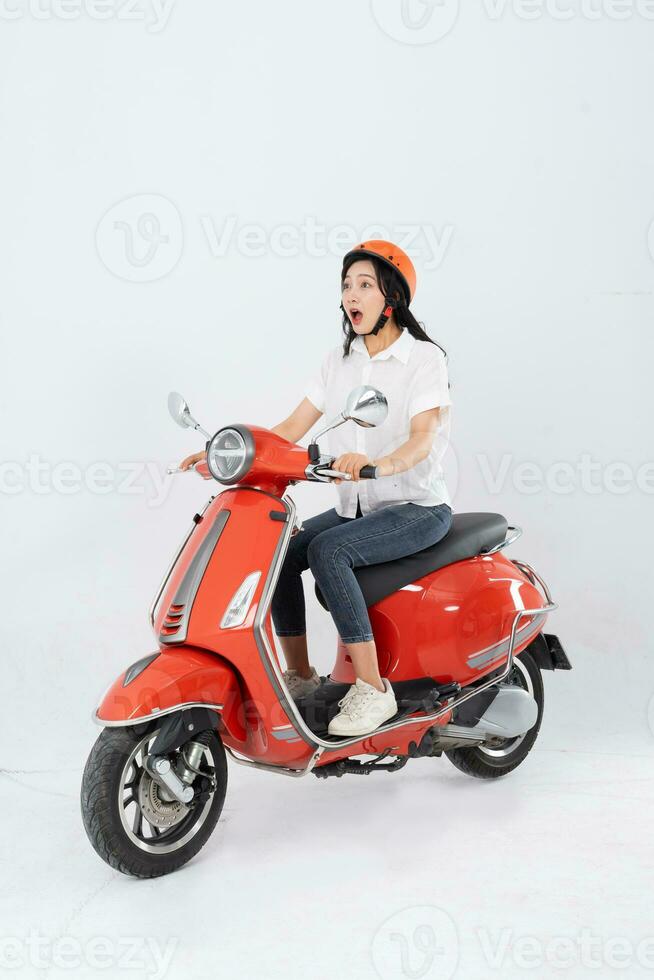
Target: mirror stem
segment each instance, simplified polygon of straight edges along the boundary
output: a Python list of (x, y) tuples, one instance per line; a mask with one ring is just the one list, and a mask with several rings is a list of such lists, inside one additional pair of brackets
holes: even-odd
[(317, 443), (318, 439), (320, 438), (329, 431), (339, 426), (349, 419), (342, 413), (334, 419), (328, 426), (319, 432), (314, 436), (313, 442)]
[(196, 423), (193, 427), (195, 431), (197, 431), (208, 440), (211, 440), (212, 436), (205, 430), (201, 427), (199, 423)]

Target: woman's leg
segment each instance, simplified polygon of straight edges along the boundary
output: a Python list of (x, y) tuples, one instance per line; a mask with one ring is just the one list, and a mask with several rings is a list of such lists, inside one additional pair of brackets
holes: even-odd
[(347, 647), (357, 677), (381, 691), (386, 690), (379, 673), (376, 649), (365, 601), (353, 571), (357, 567), (385, 562), (412, 554), (436, 543), (448, 533), (452, 520), (452, 510), (445, 504), (428, 507), (408, 503), (383, 508), (357, 520), (327, 529), (313, 538), (308, 548), (309, 565), (329, 608), (342, 641)]
[(272, 601), (271, 614), (275, 628), (288, 668), (297, 671), (302, 678), (311, 677), (311, 669), (309, 664), (306, 634), (306, 615), (304, 594), (301, 573), (309, 568), (308, 547), (315, 537), (326, 530), (352, 521), (342, 517), (333, 508), (303, 522), (303, 529), (292, 536), (285, 557)]

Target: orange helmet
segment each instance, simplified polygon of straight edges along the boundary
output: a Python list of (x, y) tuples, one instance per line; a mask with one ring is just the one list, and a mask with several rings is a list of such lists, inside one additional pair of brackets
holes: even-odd
[(403, 250), (393, 243), (383, 240), (368, 240), (357, 245), (346, 254), (343, 260), (344, 264), (354, 256), (361, 257), (375, 257), (381, 260), (395, 271), (405, 294), (405, 301), (408, 307), (415, 293), (417, 279), (415, 268), (410, 258)]

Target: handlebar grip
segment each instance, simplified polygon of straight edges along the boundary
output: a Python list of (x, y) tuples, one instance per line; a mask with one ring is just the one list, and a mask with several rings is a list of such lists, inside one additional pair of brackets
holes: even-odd
[(377, 467), (373, 465), (364, 465), (361, 469), (358, 476), (362, 479), (375, 479), (377, 476)]

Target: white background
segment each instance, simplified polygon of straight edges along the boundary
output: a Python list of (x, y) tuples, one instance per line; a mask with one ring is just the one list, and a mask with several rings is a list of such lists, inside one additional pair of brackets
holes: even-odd
[[(649, 935), (642, 890), (653, 865), (642, 802), (652, 798), (654, 672), (651, 663), (652, 408), (653, 152), (651, 105), (654, 14), (645, 3), (484, 3), (477, 9), (394, 0), (170, 5), (2, 0), (0, 14), (2, 437), (2, 795), (9, 855), (1, 935), (23, 938), (31, 926), (49, 937), (179, 936), (169, 976), (214, 976), (219, 961), (232, 976), (402, 976), (402, 965), (379, 960), (379, 928), (398, 911), (433, 906), (451, 916), (458, 958), (437, 976), (493, 976), (474, 929), (508, 930), (541, 941), (591, 928), (606, 942), (621, 935), (636, 943)], [(357, 238), (379, 233), (409, 247), (419, 274), (413, 311), (448, 354), (454, 413), (446, 473), (455, 511), (499, 511), (525, 531), (509, 555), (528, 561), (546, 578), (560, 607), (547, 624), (561, 639), (575, 670), (546, 676), (546, 712), (537, 747), (521, 769), (495, 786), (472, 782), (443, 761), (423, 760), (390, 779), (297, 782), (231, 768), (224, 821), (194, 864), (166, 881), (135, 884), (102, 865), (88, 845), (76, 807), (81, 770), (97, 731), (90, 718), (101, 692), (126, 665), (156, 647), (146, 619), (147, 606), (174, 548), (212, 488), (191, 474), (164, 480), (165, 467), (203, 444), (167, 418), (166, 393), (178, 388), (208, 430), (236, 421), (273, 427), (300, 402), (305, 380), (340, 338), (339, 275), (342, 254)], [(322, 673), (331, 667), (336, 632), (307, 584), (311, 658)], [(334, 505), (335, 489), (303, 485), (291, 491), (304, 518)], [(534, 975), (508, 953), (497, 976)], [(99, 492), (96, 463), (105, 463), (107, 492)], [(593, 463), (592, 488), (580, 470), (584, 457)], [(412, 913), (396, 930), (413, 937)], [(579, 961), (556, 975), (584, 975)]]

